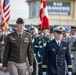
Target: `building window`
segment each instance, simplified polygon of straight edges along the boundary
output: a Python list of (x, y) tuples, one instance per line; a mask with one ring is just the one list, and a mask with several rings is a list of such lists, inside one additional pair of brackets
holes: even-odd
[(36, 7), (36, 3), (32, 3), (32, 17), (36, 17), (36, 10), (37, 12)]
[(48, 14), (59, 15), (71, 15), (71, 3), (69, 2), (47, 2), (47, 4)]

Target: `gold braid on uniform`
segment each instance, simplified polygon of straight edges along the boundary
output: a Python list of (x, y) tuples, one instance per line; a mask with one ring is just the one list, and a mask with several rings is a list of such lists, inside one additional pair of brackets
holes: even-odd
[(68, 65), (68, 68), (72, 68), (72, 65)]
[(46, 65), (42, 65), (42, 68), (47, 68), (47, 66)]

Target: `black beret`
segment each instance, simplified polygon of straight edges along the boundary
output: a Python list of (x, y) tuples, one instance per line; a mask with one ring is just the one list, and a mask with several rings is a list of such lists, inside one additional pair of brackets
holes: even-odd
[(16, 22), (18, 24), (23, 24), (24, 22), (25, 21), (21, 18), (18, 18)]

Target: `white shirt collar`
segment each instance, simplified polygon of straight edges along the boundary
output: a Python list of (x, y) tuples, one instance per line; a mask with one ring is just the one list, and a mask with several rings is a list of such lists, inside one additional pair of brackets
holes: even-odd
[(58, 45), (58, 42), (60, 46), (61, 40), (59, 40), (59, 41), (55, 39), (55, 40)]

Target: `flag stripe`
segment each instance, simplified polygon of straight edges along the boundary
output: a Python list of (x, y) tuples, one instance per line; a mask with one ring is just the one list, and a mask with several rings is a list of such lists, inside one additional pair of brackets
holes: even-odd
[(5, 16), (5, 17), (9, 17), (9, 15), (10, 11), (6, 13)]
[(10, 5), (8, 5), (8, 6), (4, 8), (4, 12), (6, 12), (10, 7)]
[(2, 12), (3, 10), (2, 15), (2, 23), (1, 21), (2, 25), (2, 30), (4, 31), (6, 26), (7, 28), (8, 26), (8, 22), (10, 18), (10, 7), (9, 0), (4, 0), (3, 3), (3, 7)]

